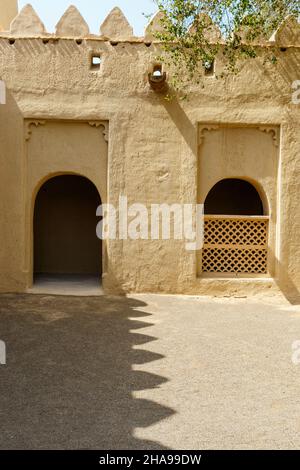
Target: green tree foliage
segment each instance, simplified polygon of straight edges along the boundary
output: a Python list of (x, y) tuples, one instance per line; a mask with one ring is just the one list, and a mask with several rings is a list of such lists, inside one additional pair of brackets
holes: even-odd
[(156, 0), (159, 10), (165, 14), (162, 20), (162, 31), (156, 34), (157, 38), (162, 41), (164, 52), (164, 60), (168, 63), (174, 65), (173, 86), (178, 89), (187, 81), (201, 82), (201, 76), (200, 69), (205, 68), (209, 69), (218, 54), (222, 54), (224, 65), (224, 70), (221, 76), (238, 71), (238, 65), (241, 59), (255, 58), (259, 55), (264, 57), (264, 62), (269, 61), (276, 62), (276, 55), (272, 46), (261, 48), (262, 43), (269, 39), (287, 16), (292, 15), (298, 18), (300, 14), (300, 0)]

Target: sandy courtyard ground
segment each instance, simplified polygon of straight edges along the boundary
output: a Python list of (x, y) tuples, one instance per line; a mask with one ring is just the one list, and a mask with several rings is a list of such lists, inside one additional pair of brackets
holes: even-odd
[(107, 297), (60, 297), (41, 295), (0, 295), (0, 340), (5, 341), (7, 352), (7, 365), (0, 365), (0, 449), (261, 449), (300, 448), (300, 366), (292, 362), (292, 344), (300, 338), (300, 308), (277, 299), (222, 299), (144, 295), (127, 298)]

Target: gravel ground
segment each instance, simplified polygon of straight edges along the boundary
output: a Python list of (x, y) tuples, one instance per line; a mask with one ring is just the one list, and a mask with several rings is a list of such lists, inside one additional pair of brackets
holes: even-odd
[(127, 298), (109, 297), (58, 297), (47, 295), (1, 295), (0, 300), (0, 339), (6, 343), (7, 364), (0, 367), (0, 449), (194, 449), (292, 449), (300, 447), (300, 366), (292, 362), (292, 344), (300, 338), (300, 307), (290, 305), (281, 299), (229, 299), (142, 295)]

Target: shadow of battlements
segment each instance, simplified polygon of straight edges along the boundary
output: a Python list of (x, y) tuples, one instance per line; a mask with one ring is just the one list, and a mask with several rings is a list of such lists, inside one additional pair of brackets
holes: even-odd
[(134, 398), (134, 392), (158, 387), (168, 381), (164, 377), (136, 370), (132, 367), (163, 359), (161, 355), (137, 348), (157, 339), (142, 333), (138, 330), (152, 325), (145, 318), (150, 315), (142, 311), (146, 304), (138, 300), (105, 296), (92, 298), (21, 295), (0, 295), (0, 336), (7, 346), (7, 365), (0, 368), (0, 423), (0, 449), (166, 449), (159, 442), (140, 440), (133, 435), (137, 427), (148, 427), (174, 414), (174, 410), (150, 401)]

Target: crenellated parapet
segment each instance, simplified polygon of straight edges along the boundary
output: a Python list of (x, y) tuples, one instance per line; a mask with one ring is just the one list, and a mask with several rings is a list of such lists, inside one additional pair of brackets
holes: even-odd
[[(23, 38), (50, 37), (66, 39), (71, 38), (90, 38), (115, 42), (145, 42), (146, 44), (154, 42), (160, 43), (155, 33), (163, 32), (163, 27), (162, 23), (163, 15), (160, 11), (154, 15), (147, 26), (143, 37), (136, 37), (130, 24), (120, 8), (116, 7), (111, 11), (103, 22), (100, 27), (99, 35), (91, 34), (87, 23), (83, 17), (75, 6), (70, 6), (63, 15), (56, 26), (56, 33), (48, 33), (45, 28), (44, 24), (30, 4), (27, 4), (13, 20), (10, 26), (10, 31), (1, 31), (0, 36), (5, 37)], [(300, 47), (300, 23), (293, 17), (289, 16), (285, 20), (267, 42), (266, 40), (256, 41), (258, 45), (275, 45), (279, 47)], [(221, 32), (218, 28), (206, 14), (201, 20), (207, 23), (207, 38), (213, 43), (222, 40)], [(246, 37), (247, 31), (239, 31), (241, 35)], [(196, 25), (193, 25), (190, 30), (195, 29)]]

